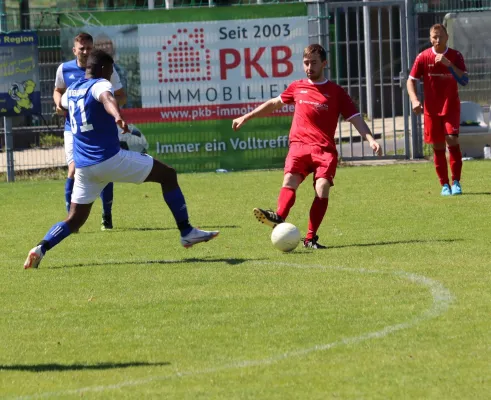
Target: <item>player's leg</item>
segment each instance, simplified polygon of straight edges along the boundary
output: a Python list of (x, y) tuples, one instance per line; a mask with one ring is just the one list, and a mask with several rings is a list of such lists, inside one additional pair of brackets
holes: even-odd
[(178, 183), (176, 171), (171, 167), (155, 159), (148, 155), (130, 151), (121, 150), (118, 154), (110, 159), (98, 165), (98, 167), (108, 181), (117, 182), (126, 182), (139, 184), (145, 182), (151, 182), (160, 183), (164, 199), (174, 217), (181, 234), (181, 244), (187, 248), (192, 246), (197, 243), (209, 241), (218, 235), (219, 231), (203, 231), (195, 228), (190, 224), (185, 200)]
[(272, 228), (276, 227), (279, 224), (284, 222), (288, 216), (290, 211), (294, 204), (296, 199), (296, 191), (304, 178), (303, 176), (299, 174), (286, 172), (284, 176), (283, 183), (278, 198), (278, 203), (276, 212), (272, 210), (258, 208), (254, 208), (253, 211), (254, 215), (258, 221)]
[[(194, 245), (202, 242), (206, 242), (218, 236), (219, 231), (206, 231), (195, 228), (190, 224), (187, 208), (184, 196), (178, 183), (177, 176), (175, 169), (157, 160), (153, 159), (153, 165), (150, 173), (145, 180), (145, 182), (155, 182), (161, 185), (163, 197), (166, 203), (173, 215), (176, 223), (181, 235), (181, 243), (184, 247), (188, 248)], [(136, 153), (138, 156), (151, 158), (151, 157)]]
[(451, 189), (452, 195), (461, 195), (462, 191), (460, 183), (463, 163), (462, 162), (462, 155), (460, 147), (459, 139), (460, 113), (444, 117), (444, 121), (446, 136), (446, 142), (449, 153), (449, 157), (450, 169), (452, 177), (452, 184)]
[(101, 229), (102, 231), (109, 230), (113, 229), (112, 216), (112, 208), (114, 193), (114, 185), (111, 181), (111, 183), (107, 184), (101, 192), (100, 196), (102, 203), (103, 209), (102, 214)]
[(89, 178), (85, 172), (86, 168), (78, 169), (76, 174), (71, 206), (70, 211), (66, 219), (53, 225), (48, 231), (44, 237), (29, 253), (24, 265), (24, 269), (33, 268), (37, 268), (39, 264), (46, 252), (54, 247), (71, 234), (79, 230), (81, 226), (85, 223), (90, 213), (93, 201), (96, 199), (100, 191), (105, 184), (95, 183), (91, 183)]
[(283, 183), (278, 197), (277, 212), (260, 208), (254, 208), (253, 213), (258, 221), (272, 228), (285, 221), (288, 216), (291, 209), (295, 203), (296, 197), (296, 192), (299, 186), (310, 172), (308, 167), (311, 163), (310, 150), (310, 146), (296, 143), (291, 143), (285, 162)]
[(67, 212), (67, 214), (70, 210), (71, 198), (73, 190), (74, 182), (75, 170), (75, 166), (73, 158), (73, 134), (68, 131), (64, 131), (64, 145), (66, 160), (68, 166), (68, 170), (67, 177), (65, 184), (65, 201)]
[(439, 116), (434, 116), (424, 115), (424, 136), (425, 142), (433, 145), (433, 158), (436, 172), (442, 187), (441, 195), (446, 196), (451, 195), (451, 191), (449, 183), (447, 160), (446, 158), (445, 133), (443, 119)]
[(316, 249), (324, 249), (328, 247), (319, 244), (317, 232), (323, 220), (328, 208), (329, 194), (331, 186), (333, 186), (333, 181), (336, 171), (338, 158), (336, 152), (332, 151), (324, 151), (319, 148), (315, 148), (312, 153), (312, 157), (315, 164), (314, 183), (315, 196), (310, 209), (307, 234), (303, 242), (304, 247)]

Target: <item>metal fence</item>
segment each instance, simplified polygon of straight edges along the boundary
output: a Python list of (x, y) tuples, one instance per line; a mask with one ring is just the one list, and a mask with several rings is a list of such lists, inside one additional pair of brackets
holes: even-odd
[[(405, 86), (408, 70), (417, 53), (428, 46), (428, 29), (434, 22), (442, 22), (449, 9), (433, 2), (424, 3), (399, 0), (384, 1), (358, 1), (338, 3), (321, 1), (289, 4), (288, 10), (303, 8), (308, 21), (308, 43), (320, 42), (328, 49), (329, 59), (328, 76), (346, 89), (355, 100), (372, 129), (383, 144), (384, 158), (418, 157), (422, 155), (421, 126), (414, 117), (409, 118), (409, 107)], [(8, 29), (30, 28), (37, 31), (40, 41), (39, 51), (42, 103), (42, 116), (17, 117), (13, 120), (16, 172), (45, 168), (65, 166), (62, 144), (63, 121), (55, 115), (52, 97), (56, 68), (62, 62), (71, 58), (69, 41), (80, 30), (110, 31), (113, 27), (131, 18), (134, 24), (178, 23), (202, 18), (188, 18), (200, 11), (203, 20), (227, 20), (247, 18), (271, 18), (287, 11), (278, 1), (228, 2), (227, 5), (241, 4), (270, 3), (266, 5), (235, 7), (218, 7), (225, 2), (177, 1), (138, 1), (112, 2), (105, 0), (75, 4), (79, 10), (68, 12), (60, 8), (55, 12), (37, 11), (31, 8), (28, 14), (8, 12)], [(165, 157), (180, 171), (276, 167), (282, 167), (286, 148), (236, 153), (224, 157), (224, 152), (212, 151), (204, 155), (181, 155), (157, 154), (164, 144), (185, 146), (198, 140), (221, 143), (227, 142), (230, 135), (230, 119), (208, 120), (198, 124), (192, 121), (169, 118), (166, 125), (149, 120), (145, 121), (140, 115), (138, 124), (142, 124), (142, 131), (151, 138), (151, 155)], [(349, 123), (341, 122), (336, 137), (340, 154), (343, 160), (369, 159), (374, 156), (367, 145), (362, 143), (358, 134), (352, 130)], [(291, 117), (264, 118), (248, 133), (253, 136), (287, 135)], [(133, 41), (127, 40), (119, 43), (120, 59), (131, 71)], [(132, 85), (130, 78), (128, 90), (136, 98), (141, 94), (139, 85)], [(6, 165), (4, 153), (0, 153), (0, 181), (4, 175)], [(476, 90), (462, 92), (462, 100), (474, 100)], [(481, 75), (470, 68), (471, 81)], [(0, 149), (5, 150), (3, 134), (0, 138)], [(125, 11), (95, 12), (108, 9), (124, 9)], [(248, 141), (246, 136), (238, 139), (237, 144)], [(480, 2), (481, 7), (488, 6), (491, 0)], [(132, 116), (142, 114), (139, 108)], [(128, 10), (135, 9), (128, 18)], [(211, 59), (211, 66), (219, 60)], [(64, 6), (73, 7), (68, 1)], [(302, 68), (297, 62), (295, 68)]]

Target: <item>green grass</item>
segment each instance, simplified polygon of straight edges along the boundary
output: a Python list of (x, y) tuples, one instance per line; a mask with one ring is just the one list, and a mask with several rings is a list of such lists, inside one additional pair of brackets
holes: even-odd
[[(179, 237), (157, 185), (115, 185), (114, 231), (100, 232), (100, 201), (96, 202), (86, 226), (48, 253), (37, 270), (22, 270), (25, 256), (54, 222), (64, 218), (63, 180), (0, 184), (0, 282), (0, 398), (189, 399), (488, 399), (491, 392), (491, 340), (489, 318), (491, 311), (491, 257), (489, 211), (491, 207), (490, 164), (484, 161), (464, 163), (463, 196), (442, 199), (432, 163), (374, 167), (339, 168), (328, 212), (319, 232), (321, 242), (331, 246), (327, 251), (310, 251), (300, 248), (289, 254), (280, 253), (270, 245), (268, 229), (254, 221), (252, 207), (275, 207), (282, 171), (258, 171), (222, 174), (185, 174), (179, 176), (193, 224), (206, 228), (218, 228), (222, 232), (216, 240), (187, 250), (179, 246)], [(289, 219), (304, 232), (313, 193), (310, 178), (300, 188)]]

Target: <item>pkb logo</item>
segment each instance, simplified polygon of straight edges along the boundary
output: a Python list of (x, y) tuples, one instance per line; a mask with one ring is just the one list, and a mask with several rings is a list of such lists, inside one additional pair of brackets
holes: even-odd
[[(177, 30), (157, 54), (158, 78), (160, 83), (199, 82), (210, 81), (212, 77), (211, 58), (211, 51), (205, 47), (205, 34), (203, 28), (185, 29)], [(282, 78), (287, 77), (293, 73), (294, 69), (291, 61), (292, 51), (288, 46), (281, 45), (269, 47), (262, 46), (255, 49), (247, 48), (242, 49), (224, 48), (218, 50), (219, 76), (222, 81), (228, 79), (228, 72), (237, 68), (244, 68), (244, 79), (253, 79), (257, 76), (261, 78)]]

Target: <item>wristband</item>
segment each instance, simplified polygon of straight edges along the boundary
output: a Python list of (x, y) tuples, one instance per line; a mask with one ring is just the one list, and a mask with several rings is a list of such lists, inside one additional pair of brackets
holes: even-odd
[(460, 85), (465, 86), (467, 85), (469, 80), (467, 74), (463, 74), (462, 77), (459, 77), (454, 70), (453, 67), (449, 66), (448, 68), (452, 75), (455, 79)]

